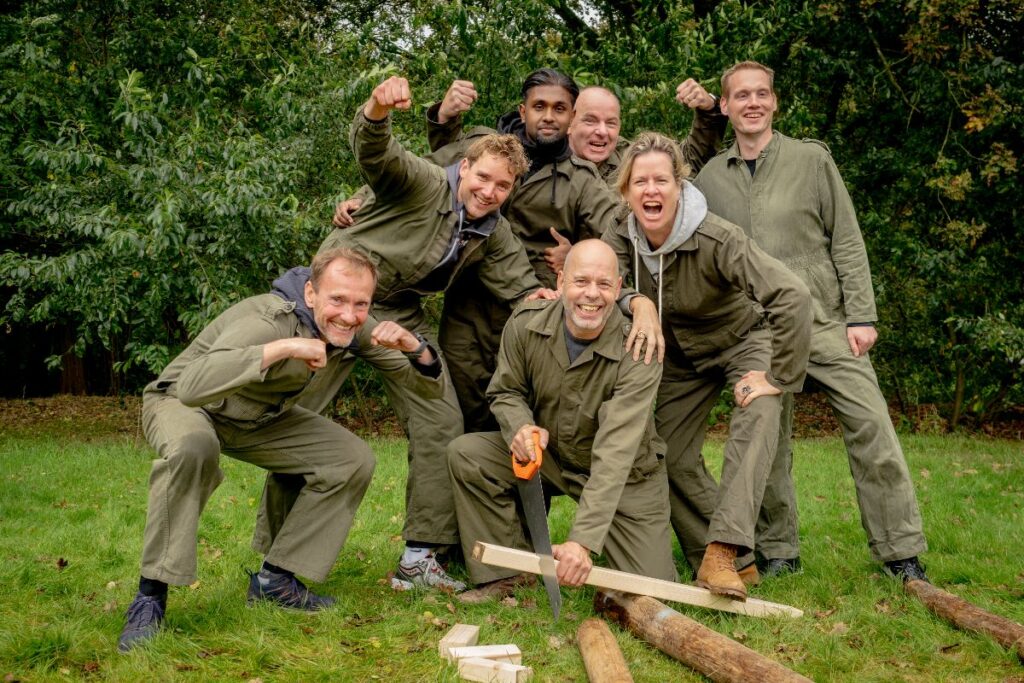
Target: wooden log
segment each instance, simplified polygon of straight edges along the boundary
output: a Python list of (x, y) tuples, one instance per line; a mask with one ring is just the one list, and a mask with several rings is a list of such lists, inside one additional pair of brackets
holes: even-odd
[(588, 618), (581, 623), (577, 631), (577, 642), (590, 683), (633, 683), (633, 679), (615, 638), (605, 622), (596, 618)]
[(533, 672), (531, 668), (490, 659), (478, 658), (466, 658), (458, 660), (458, 670), (460, 678), (467, 681), (475, 681), (489, 683), (525, 683), (531, 679)]
[(507, 662), (513, 664), (521, 664), (521, 653), (519, 647), (513, 644), (502, 644), (500, 645), (491, 645), (456, 647), (452, 647), (448, 649), (447, 660), (454, 662), (464, 658), (481, 658)]
[(477, 644), (479, 636), (480, 627), (475, 625), (463, 624), (455, 624), (443, 638), (439, 642), (438, 648), (440, 657), (448, 659), (448, 650), (452, 647), (459, 647), (472, 646)]
[[(796, 618), (802, 616), (803, 612), (795, 607), (751, 598), (741, 601), (715, 595), (703, 588), (594, 566), (585, 583), (600, 588), (648, 596), (680, 603), (757, 617), (783, 616)], [(539, 556), (533, 553), (478, 541), (473, 548), (473, 559), (490, 565), (541, 575)]]
[(963, 629), (989, 635), (1005, 648), (1015, 651), (1019, 659), (1024, 663), (1024, 626), (1008, 619), (991, 613), (926, 581), (910, 580), (904, 584), (906, 592), (921, 600), (930, 611)]
[(762, 683), (807, 682), (811, 680), (794, 672), (780, 664), (686, 617), (653, 598), (614, 592), (598, 592), (595, 597), (595, 608), (608, 618), (617, 622), (637, 636), (714, 681), (725, 683), (745, 683), (751, 681)]

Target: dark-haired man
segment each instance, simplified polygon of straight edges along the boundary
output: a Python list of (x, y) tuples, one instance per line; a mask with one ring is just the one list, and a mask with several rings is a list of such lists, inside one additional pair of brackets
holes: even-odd
[(155, 635), (163, 622), (169, 585), (189, 585), (197, 579), (197, 525), (205, 504), (224, 477), (218, 464), (221, 452), (290, 479), (293, 496), (272, 506), (272, 522), (263, 507), (252, 546), (266, 556), (261, 571), (250, 576), (247, 598), (302, 610), (318, 610), (333, 605), (333, 599), (310, 592), (295, 574), (323, 582), (336, 560), (375, 468), (371, 448), (343, 427), (317, 413), (336, 395), (354, 354), (421, 395), (440, 396), (442, 387), (438, 357), (411, 332), (392, 322), (377, 323), (368, 317), (377, 269), (365, 255), (346, 248), (318, 254), (309, 270), (276, 281), (276, 291), (239, 301), (209, 324), (143, 393), (143, 433), (158, 455), (152, 466), (139, 591), (130, 606), (118, 646), (124, 652)]
[[(592, 164), (572, 154), (567, 137), (579, 88), (571, 78), (553, 69), (538, 69), (527, 76), (522, 87), (522, 101), (517, 108), (498, 118), (497, 131), (518, 136), (531, 164), (508, 197), (502, 212), (523, 244), (540, 283), (552, 288), (570, 244), (591, 237), (597, 237), (614, 218), (618, 201)], [(446, 296), (442, 320), (440, 344), (448, 360), (468, 431), (491, 431), (497, 427), (484, 394), (493, 373), (502, 329), (512, 309), (480, 287), (477, 273), (471, 271), (464, 274)], [(427, 111), (428, 135), (433, 157), (441, 162), (458, 156), (476, 137), (493, 133), (493, 129), (478, 126), (463, 132), (460, 116), (471, 108), (477, 96), (472, 82), (455, 80), (442, 100)]]
[[(444, 168), (419, 158), (404, 150), (392, 134), (390, 118), (393, 109), (408, 109), (413, 98), (407, 79), (393, 76), (378, 85), (353, 120), (350, 138), (354, 155), (374, 197), (359, 213), (352, 228), (335, 230), (324, 240), (321, 251), (342, 245), (358, 248), (368, 253), (380, 271), (375, 294), (374, 316), (396, 322), (426, 337), (433, 335), (421, 305), (423, 295), (449, 291), (463, 272), (472, 269), (482, 290), (506, 307), (528, 296), (554, 296), (541, 288), (522, 245), (498, 211), (528, 164), (519, 141), (514, 136), (493, 134), (479, 136)], [(450, 483), (444, 463), (447, 444), (464, 430), (455, 391), (447, 381), (444, 397), (424, 400), (403, 390), (402, 386), (385, 378), (385, 389), (409, 437), (409, 473), (406, 490), (405, 548), (392, 581), (395, 588), (437, 587), (460, 591), (465, 584), (449, 576), (437, 557), (437, 549), (458, 543), (458, 532)]]
[[(773, 130), (773, 117), (778, 107), (773, 70), (756, 62), (739, 62), (722, 75), (721, 108), (732, 124), (737, 141), (707, 164), (694, 182), (706, 196), (710, 210), (742, 227), (760, 247), (792, 269), (811, 289), (814, 317), (807, 374), (822, 387), (842, 427), (861, 514), (873, 559), (883, 563), (887, 572), (906, 580), (927, 578), (917, 556), (927, 548), (912, 481), (868, 354), (878, 337), (874, 326), (877, 316), (867, 255), (850, 196), (826, 145), (814, 140), (795, 140)], [(764, 496), (756, 537), (757, 552), (764, 557), (764, 573), (769, 576), (800, 569), (795, 490), (791, 474), (792, 397), (784, 409), (779, 447)]]

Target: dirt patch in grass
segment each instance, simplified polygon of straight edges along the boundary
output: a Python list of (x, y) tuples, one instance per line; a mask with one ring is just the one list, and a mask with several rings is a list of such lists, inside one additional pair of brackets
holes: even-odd
[[(141, 398), (136, 396), (111, 397), (60, 395), (46, 398), (0, 400), (0, 435), (29, 435), (42, 432), (78, 438), (105, 438), (115, 436), (142, 439), (140, 423)], [(334, 419), (362, 436), (395, 437), (403, 435), (401, 428), (386, 400), (370, 396), (360, 405), (350, 397), (338, 401), (333, 410)], [(815, 437), (838, 436), (841, 430), (823, 393), (797, 394), (793, 430), (798, 437)], [(924, 405), (911, 408), (908, 415), (890, 405), (890, 414), (894, 422), (902, 428), (924, 433), (943, 433), (946, 429), (946, 422), (935, 405)], [(995, 438), (1018, 440), (1024, 438), (1024, 407), (1016, 407), (972, 432)], [(728, 431), (728, 416), (722, 416), (708, 431), (723, 438)]]

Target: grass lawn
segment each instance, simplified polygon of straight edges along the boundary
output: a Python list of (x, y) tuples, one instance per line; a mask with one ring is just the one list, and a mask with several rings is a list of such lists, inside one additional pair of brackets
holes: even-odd
[[(167, 629), (151, 645), (124, 656), (115, 651), (124, 611), (135, 593), (151, 450), (128, 435), (110, 435), (83, 422), (56, 419), (24, 429), (0, 424), (0, 675), (7, 680), (211, 680), (456, 681), (458, 676), (437, 657), (437, 641), (457, 621), (481, 625), (481, 643), (517, 643), (539, 681), (586, 681), (586, 674), (574, 641), (577, 625), (592, 613), (592, 589), (564, 590), (563, 618), (553, 626), (543, 587), (520, 592), (517, 605), (463, 605), (442, 593), (393, 593), (385, 579), (400, 553), (406, 444), (398, 439), (373, 441), (379, 467), (347, 544), (327, 582), (316, 588), (339, 598), (338, 608), (312, 615), (244, 605), (247, 568), (257, 568), (260, 558), (248, 547), (263, 471), (224, 457), (226, 480), (210, 501), (200, 525), (200, 582), (170, 591)], [(683, 613), (818, 681), (1024, 681), (1024, 665), (989, 639), (955, 630), (908, 596), (869, 559), (842, 443), (836, 438), (798, 440), (795, 469), (800, 500), (804, 573), (764, 583), (753, 596), (801, 607), (807, 614), (800, 620), (762, 620), (674, 605)], [(1024, 461), (1020, 442), (959, 437), (904, 435), (903, 440), (923, 512), (931, 550), (923, 558), (934, 583), (1004, 617), (1024, 623)], [(703, 677), (613, 626), (636, 681), (701, 681)], [(550, 521), (555, 542), (563, 539), (573, 515), (573, 504), (558, 498)], [(705, 449), (712, 463), (721, 459), (720, 440)]]

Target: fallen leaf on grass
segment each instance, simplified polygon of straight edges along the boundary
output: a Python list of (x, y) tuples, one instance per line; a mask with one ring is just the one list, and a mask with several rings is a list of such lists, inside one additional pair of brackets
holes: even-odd
[(97, 672), (100, 668), (100, 664), (95, 661), (90, 661), (85, 663), (82, 667), (84, 672), (89, 673), (93, 673)]
[(876, 602), (874, 606), (875, 610), (880, 613), (887, 614), (891, 612), (891, 605), (888, 600), (883, 598)]
[(926, 469), (921, 469), (920, 471), (920, 475), (923, 479), (927, 479), (930, 478), (931, 474), (930, 470)]
[(178, 671), (193, 671), (197, 669), (197, 667), (193, 665), (185, 663), (175, 663), (174, 668)]
[(831, 635), (838, 635), (843, 634), (849, 631), (849, 626), (842, 622), (836, 622), (833, 626), (830, 632)]
[(501, 605), (508, 607), (517, 607), (519, 603), (517, 599), (511, 596), (507, 596), (501, 600)]
[(449, 603), (446, 603), (446, 608), (451, 614), (455, 614), (456, 612), (455, 606), (451, 602), (447, 602)]
[(115, 581), (111, 581), (106, 584), (106, 588), (109, 590), (114, 590), (117, 586), (117, 582)]
[(959, 648), (961, 645), (961, 643), (954, 643), (946, 645), (939, 647), (939, 652), (944, 653), (948, 653)]
[(68, 566), (69, 562), (65, 558), (61, 557), (57, 559), (56, 564), (58, 571), (62, 570)]
[(447, 629), (449, 626), (447, 620), (435, 617), (429, 621), (432, 625), (439, 629)]
[(741, 631), (734, 631), (732, 634), (732, 638), (738, 642), (744, 642), (748, 637), (748, 633)]
[(201, 581), (200, 580), (196, 580), (195, 582), (189, 585), (189, 588), (193, 590), (197, 590), (199, 589), (201, 585)]
[(355, 554), (356, 559), (360, 561), (365, 561), (366, 557), (365, 553), (361, 551), (357, 551)]
[(485, 620), (487, 624), (493, 625), (497, 624), (499, 620), (498, 619), (495, 615), (488, 615)]
[(117, 610), (117, 604), (116, 600), (114, 600), (104, 604), (103, 611), (108, 613)]
[(59, 669), (59, 673), (63, 675), (68, 676), (70, 675), (71, 671), (69, 668), (63, 667)]
[(837, 610), (837, 608), (831, 608), (829, 609), (815, 612), (814, 616), (819, 619), (826, 618), (833, 615)]
[(248, 679), (247, 683), (263, 683), (262, 679), (260, 678), (250, 678), (252, 679)]
[(19, 679), (12, 673), (7, 673), (4, 678), (4, 683), (20, 683), (20, 679)]
[(564, 646), (565, 642), (561, 637), (553, 635), (548, 637), (548, 644), (550, 648), (556, 650), (561, 648)]
[(535, 609), (537, 606), (537, 602), (535, 598), (525, 598), (522, 602), (522, 607), (529, 609)]
[(314, 635), (316, 631), (312, 628), (308, 626), (301, 626), (300, 629), (304, 634), (309, 635)]

